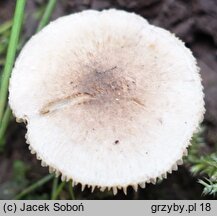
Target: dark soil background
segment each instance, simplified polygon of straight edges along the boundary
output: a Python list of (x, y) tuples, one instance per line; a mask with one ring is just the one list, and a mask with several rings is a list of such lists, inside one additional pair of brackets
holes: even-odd
[[(205, 130), (204, 135), (208, 152), (212, 151), (217, 140), (217, 0), (67, 0), (58, 1), (57, 6), (51, 19), (55, 19), (60, 16), (83, 10), (90, 9), (103, 10), (101, 9), (115, 8), (122, 9), (140, 14), (147, 19), (150, 23), (167, 29), (174, 33), (186, 43), (186, 46), (190, 48), (197, 59), (200, 68), (203, 81), (205, 95), (206, 111), (204, 122)], [(48, 169), (40, 167), (40, 162), (36, 160), (35, 156), (30, 153), (26, 144), (24, 136), (26, 132), (25, 126), (12, 122), (7, 132), (6, 148), (4, 153), (0, 154), (0, 199), (4, 199), (11, 198), (27, 184), (36, 181), (48, 173)], [(141, 189), (136, 193), (129, 187), (127, 197), (120, 191), (117, 196), (113, 197), (110, 192), (102, 193), (96, 190), (92, 195), (88, 189), (83, 192), (80, 191), (80, 186), (75, 186), (75, 195), (77, 199), (211, 199), (214, 197), (208, 196), (201, 196), (203, 188), (197, 181), (197, 177), (193, 177), (188, 168), (184, 165), (177, 171), (169, 175), (167, 179), (156, 185), (148, 185), (146, 189)], [(23, 38), (28, 39), (34, 32), (37, 26), (36, 12), (40, 10), (46, 1), (40, 0), (27, 1), (26, 16), (23, 33)], [(0, 0), (0, 24), (12, 18), (15, 4), (15, 0)], [(28, 197), (33, 199), (42, 198), (49, 198), (52, 183), (48, 183), (34, 193), (33, 197)], [(23, 161), (25, 169), (22, 183), (18, 185), (15, 176), (16, 171), (14, 161), (18, 160)], [(67, 198), (66, 189), (61, 194), (60, 198)], [(18, 170), (18, 176), (22, 172)]]

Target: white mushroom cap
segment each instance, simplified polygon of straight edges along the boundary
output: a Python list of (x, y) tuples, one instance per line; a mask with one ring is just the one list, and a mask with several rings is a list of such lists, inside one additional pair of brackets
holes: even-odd
[(9, 103), (17, 119), (27, 122), (27, 140), (33, 153), (37, 153), (37, 158), (42, 160), (42, 164), (50, 167), (50, 171), (62, 174), (64, 180), (73, 179), (74, 184), (80, 183), (84, 186), (100, 187), (102, 191), (107, 188), (113, 188), (115, 194), (121, 187), (125, 190), (130, 184), (136, 191), (138, 183), (143, 188), (146, 182), (155, 183), (157, 178), (166, 177), (167, 173), (177, 168), (194, 132), (203, 118), (204, 110), (204, 105), (201, 81), (196, 62), (189, 49), (173, 35), (164, 29), (151, 25), (143, 18), (135, 14), (112, 9), (100, 12), (89, 10), (60, 18), (50, 24), (29, 40), (17, 59), (10, 82)]

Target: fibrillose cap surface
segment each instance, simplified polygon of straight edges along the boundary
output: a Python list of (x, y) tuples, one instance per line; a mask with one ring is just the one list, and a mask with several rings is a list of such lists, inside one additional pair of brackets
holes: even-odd
[(164, 29), (151, 25), (143, 18), (135, 14), (112, 9), (101, 12), (90, 10), (59, 18), (30, 39), (21, 52), (16, 62), (10, 82), (9, 103), (17, 119), (27, 122), (27, 140), (33, 153), (37, 153), (37, 158), (41, 160), (43, 165), (49, 166), (51, 171), (62, 174), (63, 178), (67, 180), (72, 179), (76, 183), (104, 189), (113, 188), (115, 194), (119, 188), (125, 189), (130, 185), (137, 189), (137, 185), (144, 187), (146, 182), (155, 182), (156, 178), (166, 177), (166, 173), (177, 168), (194, 132), (203, 118), (204, 106), (202, 86), (196, 62), (189, 49), (176, 37)]

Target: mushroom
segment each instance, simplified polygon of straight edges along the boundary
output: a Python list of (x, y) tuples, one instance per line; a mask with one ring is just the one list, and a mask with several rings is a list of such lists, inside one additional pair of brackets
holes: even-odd
[(113, 9), (100, 11), (89, 10), (62, 17), (54, 21), (30, 39), (21, 52), (17, 60), (10, 79), (9, 102), (11, 108), (18, 121), (24, 121), (27, 125), (27, 132), (26, 139), (32, 154), (35, 153), (44, 166), (49, 166), (51, 172), (62, 175), (62, 180), (73, 180), (74, 185), (81, 183), (83, 190), (85, 186), (93, 188), (98, 187), (102, 190), (112, 189), (115, 195), (118, 189), (123, 189), (126, 194), (127, 186), (132, 186), (136, 191), (139, 184), (143, 189), (146, 183), (155, 183), (158, 178), (164, 178), (182, 163), (182, 157), (186, 152), (192, 136), (203, 119), (204, 110), (203, 90), (199, 70), (190, 50), (182, 42), (169, 32), (161, 28), (151, 25), (143, 18), (136, 14)]

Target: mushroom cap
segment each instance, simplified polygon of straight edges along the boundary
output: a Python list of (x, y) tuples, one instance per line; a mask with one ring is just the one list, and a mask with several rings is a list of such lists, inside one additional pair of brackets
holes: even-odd
[(119, 188), (126, 189), (130, 185), (137, 189), (137, 184), (144, 188), (146, 181), (155, 183), (156, 179), (166, 177), (167, 173), (177, 168), (193, 134), (202, 120), (204, 112), (203, 90), (198, 68), (190, 50), (182, 42), (169, 32), (161, 28), (151, 25), (143, 18), (135, 14), (113, 9), (99, 12), (90, 10), (62, 17), (53, 22), (31, 38), (21, 52), (17, 60), (11, 76), (9, 92), (9, 104), (18, 121), (23, 121), (27, 123), (27, 141), (30, 145), (31, 153), (36, 153), (38, 159), (42, 160), (42, 165), (50, 166), (50, 171), (62, 174), (64, 180), (73, 179), (74, 184), (80, 183), (84, 186), (100, 187), (103, 191), (106, 188), (113, 188), (115, 194)]

